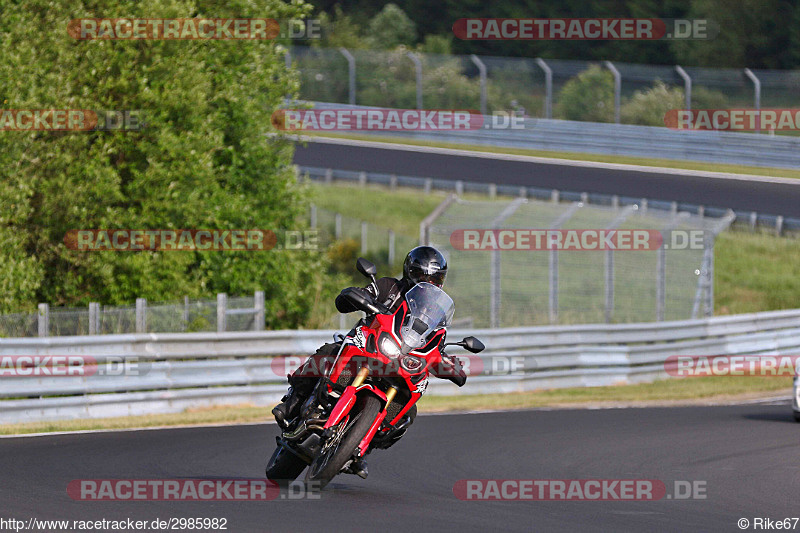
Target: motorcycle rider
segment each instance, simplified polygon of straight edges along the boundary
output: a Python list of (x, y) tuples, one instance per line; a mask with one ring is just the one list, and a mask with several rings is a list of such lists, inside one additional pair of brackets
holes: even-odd
[[(417, 283), (428, 282), (441, 287), (445, 280), (448, 268), (445, 256), (435, 248), (428, 246), (419, 246), (409, 252), (404, 261), (402, 278), (383, 277), (363, 288), (373, 299), (383, 304), (393, 312), (397, 309), (408, 291)], [(338, 354), (342, 341), (324, 345), (292, 374), (288, 376), (290, 387), (287, 394), (272, 411), (278, 424), (284, 429), (288, 422), (300, 414), (300, 408), (313, 391), (322, 374), (320, 370)], [(466, 382), (466, 375), (463, 370), (461, 362), (457, 357), (446, 355), (442, 350), (443, 362), (441, 368), (431, 368), (431, 374), (444, 379), (448, 379), (460, 387)], [(406, 414), (411, 420), (381, 448), (388, 448), (399, 440), (416, 417), (416, 405)], [(341, 293), (335, 300), (336, 309), (343, 314), (359, 310)], [(359, 463), (351, 466), (350, 471), (362, 477), (367, 475), (366, 461), (362, 459)]]

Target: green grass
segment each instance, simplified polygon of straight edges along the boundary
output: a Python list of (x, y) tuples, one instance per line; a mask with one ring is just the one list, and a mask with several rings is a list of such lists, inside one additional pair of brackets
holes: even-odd
[(753, 175), (773, 177), (800, 178), (800, 170), (778, 168), (723, 164), (693, 161), (687, 161), (657, 158), (650, 158), (597, 154), (536, 150), (498, 147), (487, 145), (474, 145), (406, 139), (399, 137), (384, 137), (369, 135), (351, 135), (319, 134), (315, 133), (307, 136), (314, 136), (394, 143), (408, 145), (436, 147), (505, 154), (533, 156), (571, 160), (623, 164), (669, 168)]
[[(771, 396), (788, 391), (790, 384), (785, 378), (763, 377), (706, 377), (700, 378), (668, 379), (645, 384), (547, 390), (523, 393), (453, 396), (424, 396), (420, 404), (420, 413), (493, 409), (518, 409), (559, 406), (617, 406), (621, 404), (650, 405), (662, 405), (676, 402), (699, 403), (706, 401), (729, 401), (737, 399)], [(175, 427), (191, 425), (255, 423), (273, 420), (268, 408), (249, 405), (237, 405), (192, 410), (181, 413), (143, 416), (42, 422), (8, 425), (0, 425), (0, 435), (11, 435), (69, 431), (126, 429), (150, 427)]]
[(772, 235), (760, 233), (746, 233), (741, 231), (729, 232), (720, 235), (715, 246), (715, 311), (719, 314), (734, 314), (770, 310), (800, 308), (800, 241), (792, 238), (780, 238)]
[(343, 185), (330, 186), (311, 184), (312, 195), (310, 201), (319, 207), (392, 229), (399, 234), (419, 237), (419, 224), (446, 197), (446, 193), (438, 192), (426, 195), (416, 190), (400, 188), (392, 192), (384, 187), (374, 186), (363, 187)]

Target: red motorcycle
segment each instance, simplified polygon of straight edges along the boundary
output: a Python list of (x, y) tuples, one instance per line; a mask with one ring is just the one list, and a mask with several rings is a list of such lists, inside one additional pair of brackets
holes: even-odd
[[(269, 479), (278, 482), (292, 481), (308, 466), (305, 482), (315, 482), (321, 489), (372, 448), (380, 447), (403, 433), (412, 420), (407, 415), (426, 390), (430, 370), (443, 363), (441, 350), (448, 345), (458, 345), (473, 353), (481, 352), (485, 347), (476, 337), (466, 337), (461, 342), (445, 344), (446, 328), (452, 319), (454, 308), (453, 300), (438, 286), (423, 281), (409, 290), (400, 306), (393, 312), (374, 300), (368, 292), (357, 288), (346, 289), (343, 294), (366, 315), (344, 339), (338, 355), (328, 366), (312, 394), (302, 407), (300, 415), (290, 422), (277, 441), (277, 446), (267, 466), (266, 474)], [(360, 257), (356, 266), (360, 273), (375, 281), (376, 266)]]

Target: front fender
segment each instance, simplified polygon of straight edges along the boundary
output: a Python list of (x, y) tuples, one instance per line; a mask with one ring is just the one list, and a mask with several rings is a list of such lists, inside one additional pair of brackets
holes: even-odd
[(371, 394), (379, 398), (385, 405), (387, 401), (386, 393), (368, 383), (356, 387), (350, 386), (346, 387), (333, 410), (330, 417), (323, 427), (326, 429), (339, 424), (350, 411), (355, 404), (359, 395), (367, 394)]

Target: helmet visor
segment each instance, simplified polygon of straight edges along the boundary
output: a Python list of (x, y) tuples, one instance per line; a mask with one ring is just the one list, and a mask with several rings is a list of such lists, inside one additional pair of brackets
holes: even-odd
[(414, 272), (414, 280), (416, 283), (427, 282), (440, 287), (443, 285), (446, 275), (446, 271), (438, 271), (432, 274), (427, 274), (419, 272)]

